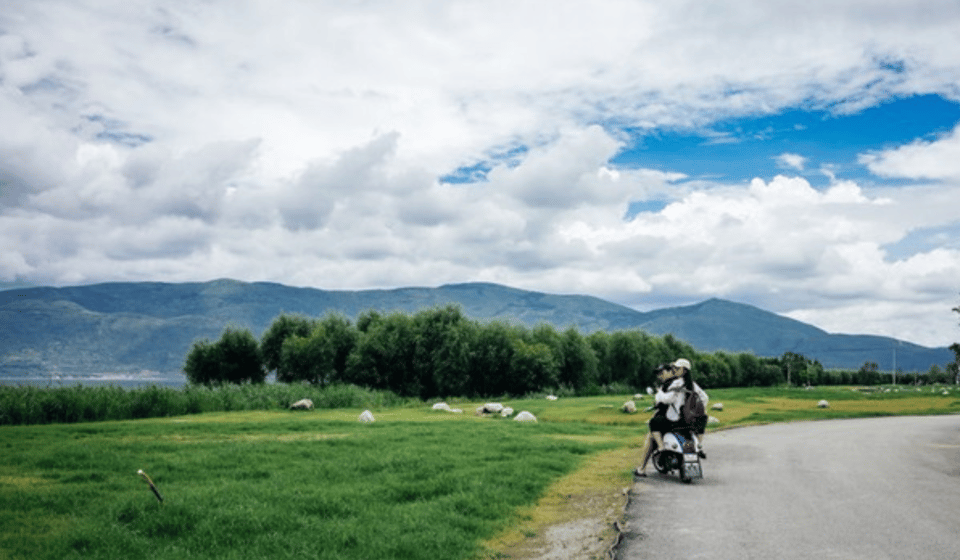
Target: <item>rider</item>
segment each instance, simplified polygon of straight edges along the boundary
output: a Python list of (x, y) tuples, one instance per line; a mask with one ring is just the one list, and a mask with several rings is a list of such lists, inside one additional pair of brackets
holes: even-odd
[[(682, 358), (675, 361), (672, 365), (679, 374), (683, 384), (683, 388), (685, 396), (696, 393), (702, 402), (704, 407), (704, 411), (706, 411), (709, 398), (699, 385), (692, 381), (691, 366), (689, 360)], [(690, 427), (697, 445), (697, 451), (701, 458), (707, 458), (703, 448), (703, 441), (706, 427), (708, 420), (708, 416), (704, 414), (695, 419)], [(682, 406), (684, 401), (680, 401)]]
[[(649, 430), (644, 442), (642, 453), (642, 462), (635, 472), (638, 476), (646, 477), (646, 468), (654, 449), (664, 449), (664, 444), (662, 434), (670, 431), (677, 424), (667, 418), (668, 411), (671, 407), (666, 398), (668, 388), (672, 386), (678, 379), (672, 364), (661, 364), (654, 370), (659, 383), (655, 403), (656, 412), (649, 422)], [(675, 391), (668, 394), (671, 400), (679, 393)], [(652, 446), (656, 442), (657, 447)]]

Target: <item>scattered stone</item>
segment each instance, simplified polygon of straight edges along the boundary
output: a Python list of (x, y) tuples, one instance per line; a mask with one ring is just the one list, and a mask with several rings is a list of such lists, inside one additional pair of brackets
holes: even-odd
[(547, 400), (554, 401), (558, 400), (558, 397), (554, 395), (547, 395), (546, 398)]
[(719, 411), (723, 411), (724, 407), (723, 403), (715, 403), (710, 407), (714, 410)]
[(708, 416), (708, 424), (719, 424), (720, 422), (721, 421), (717, 418), (712, 416)]
[(636, 413), (637, 411), (636, 403), (632, 400), (626, 402), (622, 405), (621, 410), (626, 413), (631, 414)]
[(633, 397), (634, 401), (641, 400), (643, 399), (643, 395), (640, 393), (636, 393)]
[(440, 403), (436, 403), (432, 406), (432, 410), (439, 411), (446, 411), (450, 413), (451, 409), (447, 403), (443, 402), (438, 402)]
[(358, 418), (359, 422), (364, 423), (374, 423), (375, 419), (371, 411), (365, 410)]
[(527, 411), (522, 411), (515, 416), (515, 421), (522, 422), (537, 422), (536, 417), (531, 413)]
[(482, 408), (487, 413), (499, 413), (503, 410), (504, 406), (500, 403), (485, 403)]
[(297, 410), (309, 410), (313, 409), (314, 405), (311, 399), (304, 398), (290, 405), (290, 409)]
[(500, 416), (506, 418), (506, 417), (510, 417), (514, 413), (514, 409), (513, 409), (509, 407), (505, 407), (500, 411)]
[(825, 400), (822, 400), (817, 403), (818, 408), (829, 408), (829, 402)]

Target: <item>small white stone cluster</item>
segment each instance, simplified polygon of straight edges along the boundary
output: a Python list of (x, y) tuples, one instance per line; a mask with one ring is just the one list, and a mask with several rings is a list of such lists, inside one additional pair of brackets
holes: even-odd
[(311, 399), (305, 398), (290, 405), (290, 409), (295, 410), (311, 410), (315, 407)]
[[(475, 415), (481, 417), (491, 417), (498, 416), (503, 418), (512, 417), (515, 412), (513, 408), (505, 406), (502, 403), (490, 402), (476, 408)], [(517, 421), (524, 422), (536, 421), (535, 416), (527, 411), (522, 411), (513, 418)]]
[(440, 403), (436, 403), (432, 406), (432, 410), (437, 411), (443, 411), (458, 414), (462, 414), (462, 409), (456, 408), (451, 408), (447, 403), (443, 402), (438, 402)]

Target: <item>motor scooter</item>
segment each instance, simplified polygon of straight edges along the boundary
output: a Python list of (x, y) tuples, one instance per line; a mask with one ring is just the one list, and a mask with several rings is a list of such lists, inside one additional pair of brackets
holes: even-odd
[(664, 449), (654, 449), (651, 458), (652, 464), (657, 471), (663, 474), (669, 474), (675, 470), (677, 471), (681, 480), (685, 483), (690, 483), (695, 479), (703, 479), (701, 460), (693, 438), (689, 431), (671, 432), (663, 434)]

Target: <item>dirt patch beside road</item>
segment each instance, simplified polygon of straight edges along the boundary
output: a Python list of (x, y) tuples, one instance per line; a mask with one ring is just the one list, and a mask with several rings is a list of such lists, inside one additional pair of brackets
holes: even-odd
[(632, 467), (638, 449), (627, 447), (600, 454), (592, 458), (584, 468), (562, 479), (553, 485), (535, 507), (520, 512), (520, 522), (514, 527), (485, 544), (488, 552), (485, 558), (510, 558), (520, 560), (590, 560), (610, 558), (610, 550), (617, 544), (624, 521), (626, 508), (631, 496), (640, 491), (640, 486), (632, 483)]

